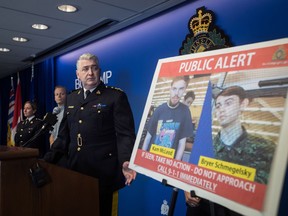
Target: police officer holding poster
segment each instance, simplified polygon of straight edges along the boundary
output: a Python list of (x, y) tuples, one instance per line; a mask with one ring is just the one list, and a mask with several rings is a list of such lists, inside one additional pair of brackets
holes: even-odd
[(50, 150), (45, 156), (45, 160), (52, 163), (57, 163), (63, 155), (67, 157), (67, 168), (99, 179), (99, 197), (100, 215), (103, 216), (111, 215), (112, 207), (113, 193), (126, 185), (129, 185), (136, 178), (136, 172), (128, 168), (129, 162), (135, 139), (135, 133), (134, 122), (131, 109), (126, 95), (122, 90), (106, 86), (103, 83), (100, 79), (100, 68), (98, 59), (95, 55), (89, 54), (82, 54), (77, 62), (77, 77), (81, 80), (83, 88), (75, 91), (68, 95), (64, 114), (59, 133)]

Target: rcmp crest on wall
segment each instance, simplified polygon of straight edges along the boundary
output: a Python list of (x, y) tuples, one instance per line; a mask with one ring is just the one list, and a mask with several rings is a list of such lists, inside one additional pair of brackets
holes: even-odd
[(225, 35), (223, 31), (219, 29), (215, 24), (214, 26), (215, 17), (214, 13), (210, 10), (206, 10), (205, 7), (197, 8), (196, 14), (191, 17), (188, 23), (188, 28), (191, 34), (187, 34), (185, 39), (182, 43), (182, 45), (179, 50), (179, 54), (181, 55), (193, 53), (202, 52), (208, 49), (210, 50), (213, 49), (229, 47), (231, 46), (228, 36)]

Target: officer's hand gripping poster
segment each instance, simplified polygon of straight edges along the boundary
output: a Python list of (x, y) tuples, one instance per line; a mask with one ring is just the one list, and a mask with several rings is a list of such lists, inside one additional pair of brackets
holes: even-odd
[(288, 123), (287, 102), (288, 76), (288, 39), (277, 40), (174, 57), (159, 60), (153, 78), (138, 132), (130, 163), (131, 168), (160, 182), (164, 180), (171, 186), (187, 191), (195, 191), (196, 195), (227, 207), (245, 215), (276, 215), (286, 169), (288, 150), (287, 139)]

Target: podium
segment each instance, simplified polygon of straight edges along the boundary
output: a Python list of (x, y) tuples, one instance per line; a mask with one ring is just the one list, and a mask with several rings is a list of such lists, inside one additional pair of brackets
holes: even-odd
[[(99, 206), (98, 183), (98, 179), (88, 176), (54, 165), (53, 165), (37, 159), (39, 153), (37, 149), (18, 147), (14, 147), (0, 146), (0, 216), (16, 216), (20, 215), (39, 216), (52, 216), (75, 215), (88, 215), (99, 216)], [(34, 185), (30, 176), (30, 168), (35, 166), (36, 162), (48, 173), (50, 181), (45, 185), (39, 188)]]

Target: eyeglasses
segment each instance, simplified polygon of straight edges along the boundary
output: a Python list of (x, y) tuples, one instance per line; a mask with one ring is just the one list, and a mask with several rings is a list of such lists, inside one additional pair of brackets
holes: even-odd
[(90, 66), (84, 66), (81, 70), (81, 72), (85, 73), (89, 72), (90, 69), (92, 72), (97, 72), (99, 69), (98, 65), (92, 65)]

